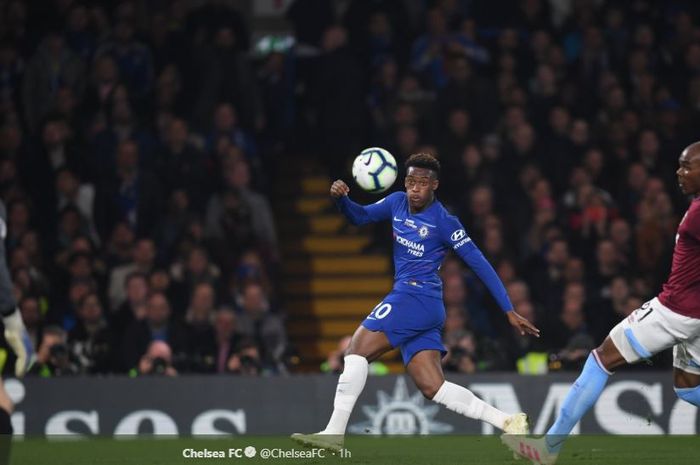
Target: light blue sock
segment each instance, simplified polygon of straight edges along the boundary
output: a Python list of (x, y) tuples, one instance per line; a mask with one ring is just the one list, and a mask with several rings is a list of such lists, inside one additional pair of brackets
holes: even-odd
[(565, 399), (555, 422), (546, 433), (545, 441), (551, 452), (559, 452), (566, 438), (577, 423), (598, 399), (610, 374), (600, 366), (592, 352), (588, 358), (580, 375), (572, 386)]
[(700, 385), (692, 388), (681, 388), (673, 387), (678, 397), (693, 405), (700, 407)]

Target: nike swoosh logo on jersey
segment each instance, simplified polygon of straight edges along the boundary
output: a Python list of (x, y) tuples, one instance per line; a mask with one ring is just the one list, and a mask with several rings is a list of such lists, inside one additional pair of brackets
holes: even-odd
[(401, 222), (404, 220), (399, 218), (398, 218), (394, 216), (394, 221)]

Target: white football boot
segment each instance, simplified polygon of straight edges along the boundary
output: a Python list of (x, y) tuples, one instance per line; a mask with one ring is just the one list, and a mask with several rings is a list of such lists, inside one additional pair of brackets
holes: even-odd
[(528, 435), (530, 432), (529, 424), (529, 420), (528, 416), (524, 413), (518, 413), (512, 415), (507, 419), (505, 421), (503, 431), (505, 432), (502, 434), (515, 435)]
[(338, 452), (343, 449), (344, 441), (344, 436), (335, 434), (326, 434), (323, 432), (309, 434), (295, 433), (291, 435), (291, 439), (296, 442), (301, 444), (306, 447), (327, 449), (334, 452)]
[(513, 452), (514, 457), (526, 459), (537, 465), (553, 465), (556, 463), (559, 453), (550, 452), (543, 436), (539, 438), (526, 437), (517, 435), (503, 434), (500, 440)]

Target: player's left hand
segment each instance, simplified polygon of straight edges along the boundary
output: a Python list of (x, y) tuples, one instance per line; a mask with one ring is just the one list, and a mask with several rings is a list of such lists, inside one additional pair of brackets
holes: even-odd
[(521, 335), (529, 334), (539, 338), (540, 335), (540, 330), (534, 326), (531, 322), (513, 310), (506, 313), (509, 323), (519, 331)]

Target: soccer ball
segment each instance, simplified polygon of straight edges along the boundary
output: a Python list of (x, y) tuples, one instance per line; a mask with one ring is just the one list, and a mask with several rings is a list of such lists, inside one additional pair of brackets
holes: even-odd
[(393, 156), (387, 150), (377, 147), (372, 147), (363, 150), (355, 159), (353, 163), (352, 170), (353, 177), (355, 181), (362, 189), (371, 193), (379, 193), (385, 191), (392, 186), (397, 177), (398, 172), (396, 162)]

